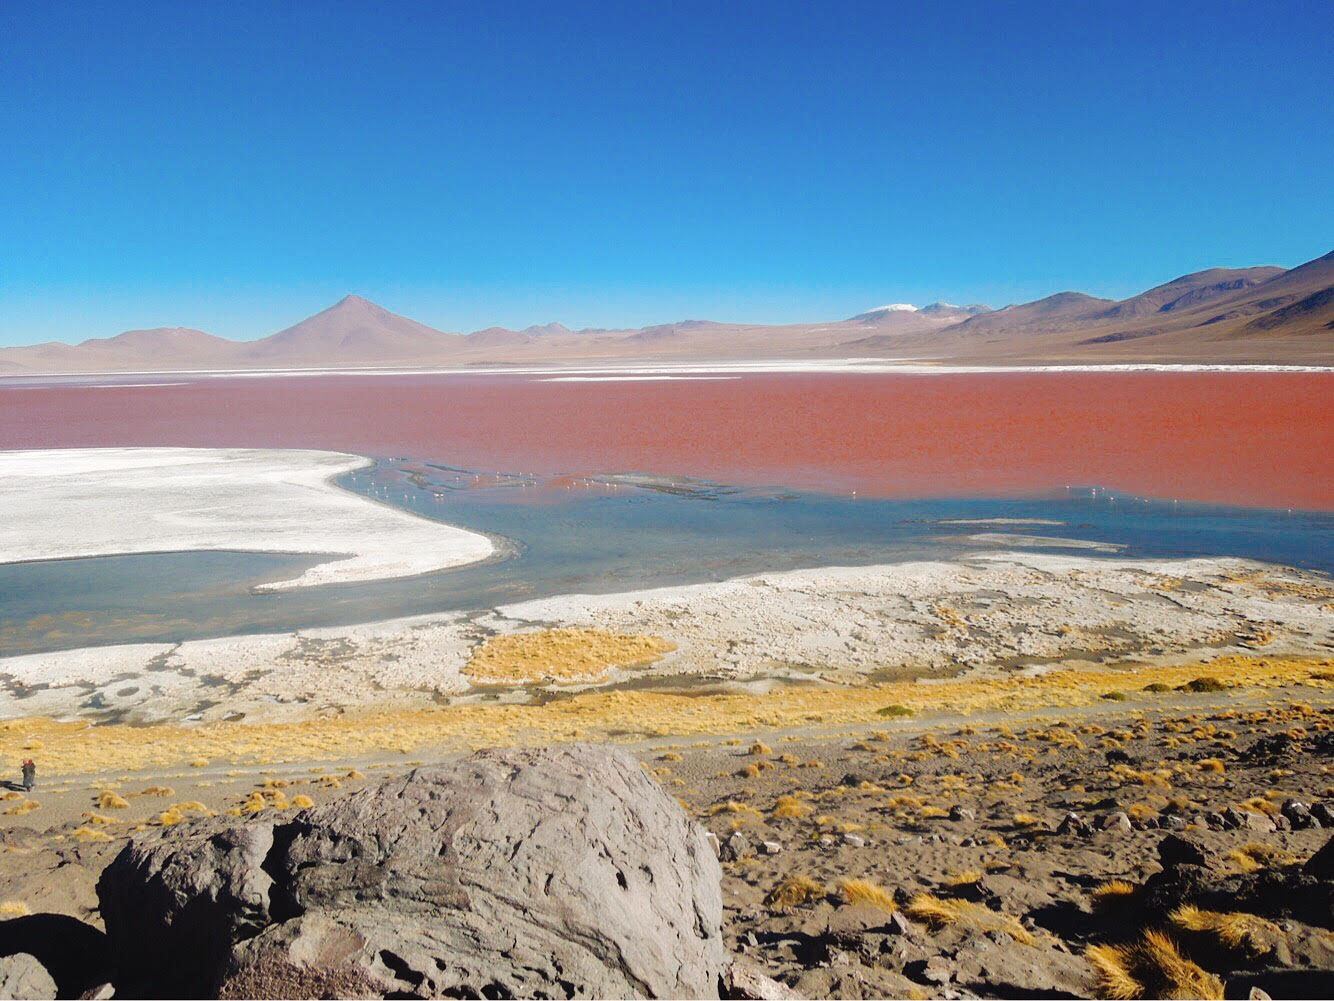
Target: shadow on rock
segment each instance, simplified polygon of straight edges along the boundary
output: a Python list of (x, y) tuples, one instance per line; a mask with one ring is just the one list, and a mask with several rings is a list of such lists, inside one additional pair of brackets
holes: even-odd
[(0, 957), (25, 953), (35, 957), (45, 968), (55, 982), (60, 998), (77, 998), (87, 991), (111, 980), (110, 960), (106, 936), (96, 928), (67, 915), (38, 913), (0, 922)]

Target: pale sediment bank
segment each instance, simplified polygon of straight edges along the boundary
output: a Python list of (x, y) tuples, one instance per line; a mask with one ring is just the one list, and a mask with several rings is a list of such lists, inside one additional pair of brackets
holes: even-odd
[(267, 590), (415, 575), (473, 563), (490, 557), (494, 546), (485, 536), (418, 517), (336, 487), (333, 478), (373, 461), (359, 456), (323, 451), (263, 449), (104, 448), (0, 452), (0, 563), (77, 558), (119, 554), (205, 550), (332, 555), (295, 578), (261, 585)]
[(132, 370), (109, 372), (15, 373), (0, 374), (0, 386), (51, 383), (110, 383), (131, 377), (178, 377), (192, 379), (257, 379), (326, 376), (371, 376), (438, 375), (554, 377), (571, 381), (592, 381), (580, 377), (605, 378), (792, 373), (836, 373), (934, 375), (1032, 373), (1115, 373), (1138, 372), (1194, 373), (1334, 373), (1334, 366), (1292, 364), (1132, 362), (1084, 363), (991, 363), (912, 358), (849, 357), (802, 359), (730, 359), (679, 361), (650, 359), (621, 361), (572, 360), (562, 363), (379, 366)]
[[(1327, 656), (1334, 647), (1334, 585), (1322, 575), (1237, 559), (1138, 560), (1004, 553), (893, 565), (826, 568), (754, 575), (722, 582), (601, 595), (569, 595), (514, 604), (478, 613), (453, 613), (276, 634), (54, 652), (0, 660), (0, 718), (46, 716), (150, 722), (199, 720), (293, 721), (352, 710), (405, 709), (451, 701), (530, 701), (538, 690), (654, 685), (686, 691), (763, 691), (789, 683), (852, 687), (887, 679), (1048, 670), (1052, 666), (1179, 662), (1241, 651), (1270, 655)], [(660, 638), (675, 648), (650, 665), (607, 664), (592, 683), (477, 684), (464, 669), (488, 636), (570, 627)]]

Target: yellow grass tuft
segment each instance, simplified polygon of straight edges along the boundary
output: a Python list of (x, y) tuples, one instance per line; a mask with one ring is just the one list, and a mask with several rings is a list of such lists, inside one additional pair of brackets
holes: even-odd
[(1227, 853), (1226, 857), (1243, 873), (1248, 873), (1253, 872), (1263, 867), (1262, 863), (1258, 861), (1249, 854), (1241, 850), (1232, 850)]
[(172, 807), (167, 810), (162, 812), (154, 819), (150, 823), (160, 826), (166, 827), (175, 825), (181, 823), (186, 819), (186, 815), (176, 808)]
[(10, 807), (3, 812), (7, 815), (21, 816), (32, 812), (41, 808), (40, 803), (30, 800), (24, 800), (14, 806)]
[(773, 752), (771, 747), (762, 741), (755, 741), (748, 750), (749, 755), (771, 755)]
[(295, 809), (309, 809), (315, 805), (313, 799), (303, 794), (299, 794), (292, 797), (291, 804)]
[(795, 795), (784, 795), (778, 797), (771, 815), (775, 818), (788, 818), (793, 819), (807, 816), (812, 812), (812, 808), (799, 800)]
[(1119, 945), (1097, 945), (1087, 948), (1085, 955), (1096, 972), (1098, 997), (1116, 1001), (1143, 998), (1220, 1000), (1224, 998), (1222, 981), (1181, 955), (1173, 941), (1161, 931), (1152, 930), (1145, 933), (1140, 941)]
[(1255, 915), (1242, 912), (1219, 912), (1202, 910), (1191, 905), (1183, 905), (1169, 914), (1169, 922), (1180, 930), (1208, 935), (1227, 949), (1243, 951), (1252, 958), (1259, 958), (1273, 952), (1283, 933), (1276, 925)]
[(983, 877), (982, 871), (978, 870), (964, 870), (948, 873), (945, 881), (946, 885), (953, 887), (960, 887), (972, 885), (978, 883)]
[(1141, 888), (1125, 880), (1111, 880), (1102, 883), (1093, 889), (1091, 895), (1095, 908), (1104, 910), (1122, 905), (1131, 901), (1139, 894)]
[(783, 911), (810, 903), (824, 895), (825, 891), (821, 884), (804, 875), (794, 875), (785, 879), (774, 888), (765, 899), (765, 904), (773, 910)]
[(108, 842), (112, 840), (110, 836), (104, 831), (85, 825), (78, 828), (72, 832), (72, 836), (77, 840), (85, 842)]
[(103, 810), (110, 809), (123, 809), (128, 808), (130, 804), (125, 798), (110, 790), (103, 790), (99, 795), (96, 802), (98, 807)]
[(895, 911), (897, 907), (891, 894), (873, 882), (859, 879), (843, 879), (838, 882), (839, 896), (845, 904), (867, 906), (891, 912)]
[(0, 918), (10, 918), (26, 916), (32, 913), (28, 905), (24, 902), (10, 899), (0, 902)]
[(927, 924), (933, 931), (948, 926), (957, 926), (973, 932), (1003, 931), (1017, 942), (1027, 945), (1033, 945), (1035, 940), (1030, 932), (1013, 916), (992, 910), (984, 905), (964, 900), (945, 899), (923, 892), (914, 896), (906, 909), (907, 916)]
[(138, 795), (142, 796), (165, 797), (170, 797), (174, 795), (174, 790), (170, 787), (156, 785), (152, 785), (142, 790)]
[(1249, 873), (1268, 866), (1277, 866), (1290, 864), (1295, 861), (1295, 856), (1282, 847), (1250, 842), (1241, 848), (1228, 852), (1226, 857), (1243, 873)]
[(109, 825), (119, 822), (114, 818), (89, 811), (84, 813), (83, 816), (87, 823), (100, 826)]

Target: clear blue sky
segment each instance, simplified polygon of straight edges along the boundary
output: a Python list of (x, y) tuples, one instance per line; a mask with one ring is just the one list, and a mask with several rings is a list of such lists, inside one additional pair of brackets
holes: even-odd
[(765, 321), (831, 319), (890, 301), (1019, 302), (1067, 288), (1120, 297), (1188, 271), (1214, 265), (1296, 264), (1334, 249), (1334, 3), (1002, 3), (477, 3), (63, 3), (5, 1), (0, 21), (0, 344), (109, 335), (131, 327), (187, 324), (229, 337), (261, 337), (354, 291), (444, 330), (560, 320), (571, 325), (634, 325), (692, 317)]

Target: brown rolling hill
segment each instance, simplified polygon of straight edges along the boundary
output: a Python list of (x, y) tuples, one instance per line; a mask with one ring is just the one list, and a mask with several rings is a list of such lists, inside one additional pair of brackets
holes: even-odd
[(886, 306), (832, 322), (767, 325), (690, 320), (635, 329), (573, 331), (555, 322), (520, 330), (492, 327), (466, 335), (444, 332), (395, 314), (356, 294), (274, 335), (253, 341), (230, 341), (184, 327), (137, 330), (73, 345), (54, 342), (0, 350), (0, 375), (267, 369), (402, 367), (465, 367), (568, 363), (866, 358), (1007, 365), (1033, 363), (1225, 363), (1334, 365), (1334, 252), (1289, 270), (1274, 267), (1216, 268), (1185, 275), (1118, 302), (1069, 291), (996, 310), (978, 305)]

